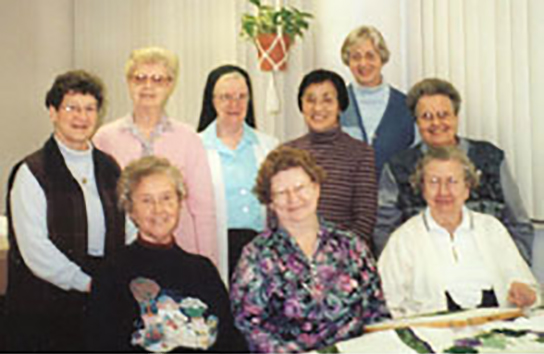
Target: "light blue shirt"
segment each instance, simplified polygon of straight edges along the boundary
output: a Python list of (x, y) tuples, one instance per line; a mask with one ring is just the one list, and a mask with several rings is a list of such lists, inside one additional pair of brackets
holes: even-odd
[(385, 112), (389, 100), (390, 92), (390, 85), (383, 83), (376, 87), (364, 87), (355, 82), (353, 85), (355, 94), (360, 113), (363, 118), (363, 123), (369, 142), (372, 143), (377, 129)]
[(229, 229), (250, 229), (261, 231), (264, 224), (264, 217), (261, 211), (261, 206), (258, 200), (252, 192), (259, 167), (256, 160), (253, 146), (259, 143), (255, 134), (244, 122), (244, 129), (242, 137), (238, 145), (235, 150), (228, 148), (217, 136), (217, 131), (213, 136), (213, 144), (216, 148), (220, 158), (224, 178), (225, 196), (227, 207), (227, 224)]

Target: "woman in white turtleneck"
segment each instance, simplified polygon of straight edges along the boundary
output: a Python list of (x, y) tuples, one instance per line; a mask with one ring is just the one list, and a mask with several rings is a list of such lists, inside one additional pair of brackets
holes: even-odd
[(388, 62), (390, 53), (381, 33), (372, 26), (361, 26), (350, 33), (346, 38), (341, 50), (342, 61), (349, 67), (354, 79), (352, 83), (348, 85), (350, 104), (341, 117), (341, 124), (345, 132), (358, 139), (365, 141), (374, 148), (376, 155), (376, 171), (379, 177), (383, 166), (392, 155), (407, 148), (414, 142), (416, 133), (414, 121), (405, 103), (405, 95), (385, 82), (382, 73), (383, 66)]

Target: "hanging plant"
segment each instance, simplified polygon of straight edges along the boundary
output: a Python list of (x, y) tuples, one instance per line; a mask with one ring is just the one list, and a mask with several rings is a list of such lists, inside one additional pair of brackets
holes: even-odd
[(279, 9), (272, 6), (263, 4), (261, 0), (249, 0), (257, 9), (256, 15), (244, 13), (241, 20), (241, 36), (256, 44), (261, 70), (268, 71), (276, 69), (282, 70), (286, 69), (288, 49), (295, 41), (297, 37), (302, 38), (304, 33), (309, 27), (309, 21), (314, 15), (299, 10), (291, 6), (288, 7), (282, 6)]

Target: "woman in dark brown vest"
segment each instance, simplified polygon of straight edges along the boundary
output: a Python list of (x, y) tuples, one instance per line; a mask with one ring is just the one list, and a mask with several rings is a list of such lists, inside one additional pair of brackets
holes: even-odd
[(23, 159), (12, 170), (9, 181), (8, 204), (9, 238), (10, 246), (8, 262), (9, 279), (6, 296), (9, 332), (8, 351), (80, 351), (84, 349), (85, 311), (88, 294), (91, 288), (93, 274), (103, 260), (109, 257), (125, 243), (123, 214), (116, 208), (115, 186), (121, 170), (114, 160), (91, 145), (90, 139), (96, 129), (103, 108), (104, 88), (100, 79), (84, 71), (70, 71), (57, 77), (46, 97), (46, 106), (55, 131), (42, 148)]

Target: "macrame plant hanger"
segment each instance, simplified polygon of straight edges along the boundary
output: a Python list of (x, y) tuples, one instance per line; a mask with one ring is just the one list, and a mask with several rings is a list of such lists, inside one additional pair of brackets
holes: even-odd
[[(281, 26), (279, 26), (276, 33), (271, 42), (265, 46), (257, 39), (256, 44), (259, 55), (259, 66), (262, 70), (270, 73), (266, 94), (266, 102), (265, 107), (268, 116), (272, 118), (272, 122), (275, 122), (277, 117), (281, 110), (281, 103), (276, 83), (276, 72), (285, 70), (287, 65), (289, 45), (289, 37), (283, 35), (283, 30)], [(282, 0), (275, 0), (275, 7), (278, 11), (282, 5)]]

